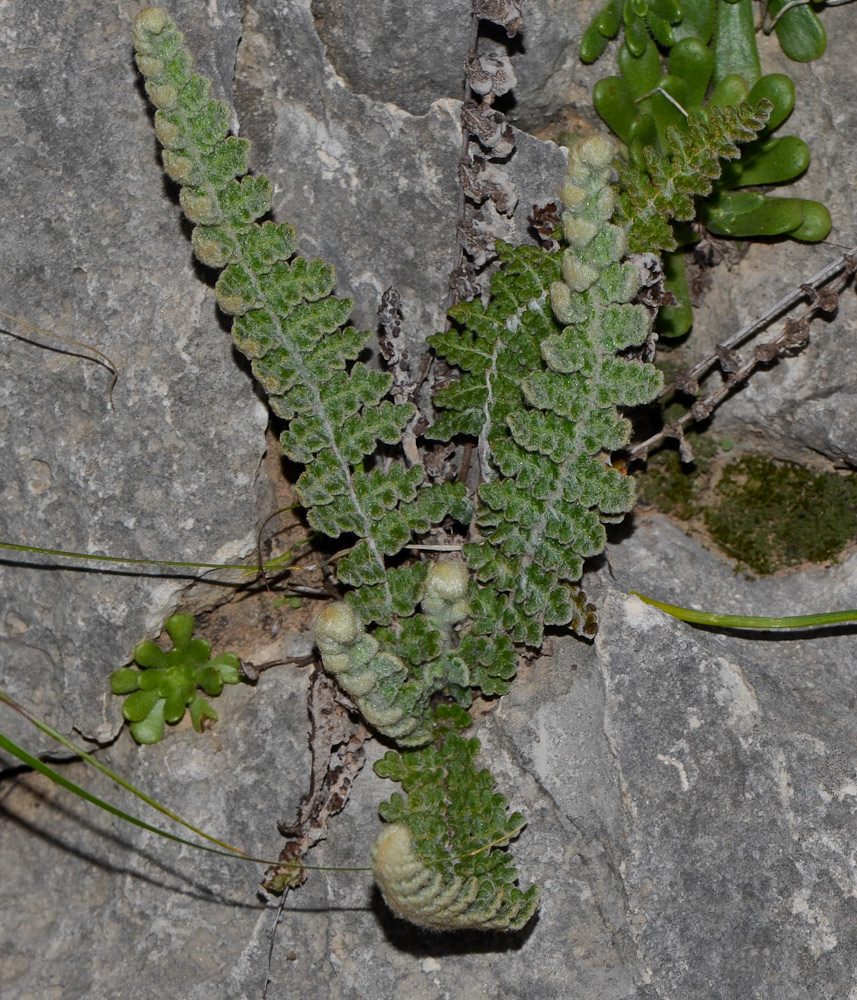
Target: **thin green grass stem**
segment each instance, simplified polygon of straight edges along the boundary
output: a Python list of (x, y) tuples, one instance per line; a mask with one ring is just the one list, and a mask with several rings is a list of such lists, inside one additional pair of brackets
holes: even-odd
[(817, 627), (846, 622), (857, 621), (857, 610), (846, 610), (833, 612), (781, 617), (750, 616), (712, 613), (694, 610), (659, 601), (632, 590), (631, 594), (641, 599), (644, 603), (654, 606), (676, 618), (690, 623), (728, 628), (763, 629), (785, 629)]
[[(302, 540), (298, 546), (294, 546), (280, 556), (265, 562), (261, 566), (254, 564), (237, 564), (148, 559), (117, 557), (99, 554), (85, 553), (33, 546), (0, 541), (0, 549), (54, 556), (63, 558), (131, 565), (150, 566), (160, 566), (172, 568), (236, 570), (249, 574), (256, 574), (261, 571), (268, 572), (283, 568), (299, 546), (305, 544), (306, 540)], [(300, 567), (291, 566), (294, 570)]]
[(334, 871), (370, 871), (369, 867), (310, 866), (256, 857), (243, 850), (204, 832), (152, 798), (67, 739), (42, 720), (35, 716), (0, 688), (0, 701), (22, 714), (28, 721), (116, 783), (162, 814), (219, 847), (212, 847), (192, 841), (154, 826), (108, 803), (62, 775), (48, 764), (33, 756), (0, 732), (0, 749), (5, 750), (26, 765), (82, 799), (123, 820), (149, 832), (197, 850), (268, 866), (273, 865), (282, 868)]

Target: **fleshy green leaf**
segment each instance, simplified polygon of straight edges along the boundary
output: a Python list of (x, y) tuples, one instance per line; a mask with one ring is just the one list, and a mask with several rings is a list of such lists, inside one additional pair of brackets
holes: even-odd
[(712, 0), (680, 0), (682, 18), (674, 27), (674, 34), (677, 41), (689, 38), (696, 38), (707, 45), (713, 33), (716, 7)]
[(139, 685), (140, 672), (129, 668), (121, 668), (112, 674), (110, 680), (112, 693), (117, 695), (129, 693), (138, 689)]
[(128, 722), (138, 722), (142, 720), (150, 713), (160, 696), (157, 690), (151, 691), (137, 691), (125, 699), (123, 706), (123, 715)]
[(601, 55), (610, 39), (616, 36), (619, 30), (621, 19), (622, 0), (609, 0), (606, 4), (592, 20), (584, 33), (579, 50), (581, 60), (586, 63), (593, 62)]
[(635, 100), (648, 94), (661, 82), (661, 62), (657, 47), (650, 39), (640, 56), (634, 56), (625, 45), (621, 46), (618, 56), (618, 62), (622, 77), (629, 87), (631, 98)]
[(681, 337), (690, 330), (693, 320), (693, 312), (686, 275), (684, 252), (678, 251), (664, 254), (663, 261), (665, 277), (664, 284), (665, 289), (673, 294), (676, 300), (675, 304), (662, 306), (658, 311), (657, 325), (658, 331), (668, 337)]
[(620, 77), (607, 77), (597, 81), (593, 89), (593, 104), (598, 114), (621, 140), (627, 144), (631, 141), (631, 127), (639, 113), (628, 83)]
[(193, 638), (194, 620), (192, 615), (174, 615), (166, 622), (166, 629), (175, 647), (167, 652), (151, 640), (141, 643), (135, 648), (135, 660), (142, 669), (122, 668), (111, 675), (111, 688), (114, 694), (128, 694), (123, 705), (123, 715), (131, 724), (131, 733), (138, 742), (152, 743), (162, 739), (165, 722), (176, 724), (190, 709), (192, 718), (217, 717), (196, 691), (198, 686), (214, 697), (219, 694), (224, 683), (235, 684), (240, 680), (240, 662), (234, 654), (222, 654), (211, 661), (211, 647), (205, 640)]
[[(805, 3), (788, 9), (776, 21), (775, 30), (783, 52), (790, 58), (799, 62), (806, 62), (822, 57), (826, 48), (826, 31), (819, 17), (809, 4)], [(771, 18), (776, 18), (786, 5), (789, 0), (769, 0), (768, 13)]]
[(687, 111), (702, 105), (713, 69), (713, 54), (710, 48), (697, 37), (687, 37), (678, 42), (670, 51), (668, 65), (670, 74), (685, 81), (686, 89)]
[(759, 143), (757, 147), (749, 149), (746, 162), (742, 161), (739, 185), (744, 186), (773, 184), (795, 179), (806, 169), (810, 161), (810, 150), (806, 143), (796, 137), (770, 138)]
[(740, 75), (751, 88), (762, 75), (755, 35), (754, 13), (751, 0), (717, 0), (717, 12), (713, 41), (714, 63), (712, 78), (715, 86), (732, 74)]
[(803, 214), (803, 220), (797, 228), (790, 231), (789, 236), (794, 239), (810, 242), (815, 242), (825, 239), (829, 234), (832, 227), (832, 222), (829, 210), (822, 204), (811, 200), (793, 199), (800, 204)]
[(803, 209), (799, 199), (766, 197), (759, 195), (762, 201), (754, 204), (739, 193), (722, 192), (713, 205), (706, 206), (705, 225), (713, 234), (733, 237), (770, 236), (789, 233), (801, 226), (803, 219)]
[(165, 721), (164, 712), (165, 699), (160, 699), (154, 703), (148, 714), (139, 721), (132, 722), (129, 728), (132, 735), (136, 742), (142, 744), (153, 744), (159, 742), (163, 737)]
[(746, 98), (747, 102), (753, 105), (764, 99), (771, 102), (771, 112), (762, 134), (767, 135), (777, 128), (786, 120), (793, 110), (795, 101), (795, 91), (793, 81), (784, 74), (768, 74), (761, 77), (752, 88)]

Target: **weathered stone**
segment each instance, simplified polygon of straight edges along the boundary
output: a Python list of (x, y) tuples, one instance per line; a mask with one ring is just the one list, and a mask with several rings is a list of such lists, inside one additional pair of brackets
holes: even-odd
[[(448, 278), (455, 261), (455, 232), (458, 209), (459, 100), (432, 98), (416, 116), (398, 106), (349, 89), (327, 61), (306, 3), (291, 3), (286, 14), (262, 4), (250, 7), (244, 22), (236, 96), (243, 131), (254, 139), (253, 165), (270, 176), (276, 185), (275, 212), (298, 227), (300, 252), (322, 256), (336, 266), (340, 290), (355, 300), (353, 322), (360, 328), (375, 328), (381, 295), (392, 284), (403, 298), (404, 331), (412, 348), (422, 354), (425, 337), (444, 326)], [(521, 205), (513, 220), (499, 230), (501, 238), (525, 239), (531, 205), (554, 199), (565, 168), (565, 152), (519, 133), (518, 148), (504, 167), (518, 190)], [(433, 13), (421, 29), (427, 39), (433, 38)]]
[[(622, 848), (622, 882), (626, 897), (626, 923), (636, 948), (638, 976), (644, 969), (658, 996), (691, 996), (732, 1000), (735, 996), (790, 997), (848, 994), (857, 940), (857, 907), (854, 896), (855, 804), (855, 658), (852, 628), (758, 634), (717, 632), (679, 624), (615, 590), (602, 604), (602, 630), (595, 644), (605, 684), (604, 731), (613, 753), (622, 794), (626, 835)], [(751, 581), (731, 575), (728, 566), (660, 518), (639, 525), (631, 544), (620, 546), (611, 560), (617, 587), (725, 613), (786, 615), (853, 606), (857, 595), (857, 560), (853, 556), (834, 569), (817, 569), (775, 580)]]
[[(92, 0), (67, 6), (37, 3), (0, 10), (5, 53), (0, 78), (6, 121), (0, 309), (68, 338), (91, 344), (115, 362), (119, 374), (109, 407), (110, 372), (73, 354), (77, 350), (5, 320), (2, 338), (2, 503), (0, 538), (11, 542), (133, 558), (233, 561), (253, 550), (259, 506), (266, 515), (275, 505), (258, 476), (267, 416), (247, 371), (235, 363), (227, 333), (191, 253), (175, 199), (164, 182), (129, 40), (135, 4), (109, 5)], [(158, 632), (188, 584), (152, 568), (128, 576), (129, 567), (77, 569), (59, 558), (4, 552), (0, 575), (0, 620), (4, 655), (0, 676), (5, 687), (60, 729), (103, 741), (113, 738), (122, 719), (106, 685), (110, 672), (128, 660), (135, 643)], [(194, 3), (174, 4), (175, 15), (186, 23), (202, 69), (230, 85), (240, 27), (237, 3), (210, 4), (205, 20)], [(4, 711), (3, 726), (35, 746), (34, 732)]]
[[(521, 936), (428, 935), (392, 919), (365, 872), (318, 872), (286, 902), (273, 952), (269, 1000), (515, 996), (586, 1000), (846, 997), (854, 989), (855, 915), (854, 653), (851, 627), (759, 639), (695, 629), (641, 606), (628, 590), (726, 612), (791, 613), (857, 605), (857, 562), (753, 582), (663, 520), (641, 518), (586, 586), (601, 608), (601, 633), (592, 646), (556, 636), (554, 654), (529, 665), (479, 731), (502, 790), (530, 819), (515, 849), (523, 879), (543, 884), (541, 915)], [(60, 11), (40, 0), (0, 11), (6, 49), (3, 107), (12, 120), (2, 297), (3, 309), (98, 346), (122, 364), (114, 413), (107, 408), (108, 374), (86, 363), (6, 339), (3, 442), (5, 538), (127, 555), (210, 558), (244, 552), (253, 537), (264, 414), (194, 267), (176, 205), (166, 194), (127, 41), (135, 4), (91, 0)], [(304, 250), (334, 260), (360, 325), (372, 325), (382, 289), (399, 288), (413, 347), (442, 323), (455, 217), (458, 77), (449, 51), (462, 14), (439, 4), (408, 7), (395, 58), (417, 78), (434, 63), (439, 75), (407, 94), (376, 89), (394, 77), (380, 49), (371, 87), (340, 61), (337, 20), (348, 5), (325, 4), (325, 23), (313, 23), (308, 0), (245, 6), (235, 85), (241, 132), (254, 140), (254, 165), (277, 182), (277, 216), (297, 222)], [(6, 793), (0, 827), (3, 997), (260, 997), (276, 909), (254, 897), (261, 870), (179, 850), (35, 783)], [(136, 748), (125, 735), (111, 751), (111, 764), (202, 827), (267, 856), (280, 849), (274, 821), (291, 819), (308, 774), (304, 675), (288, 668), (263, 674), (257, 689), (228, 688), (217, 704), (222, 720), (201, 737), (182, 727), (154, 748)], [(104, 682), (137, 641), (158, 626), (180, 595), (164, 582), (5, 565), (2, 569), (3, 683), (62, 728), (111, 736), (118, 716)], [(723, 432), (794, 457), (794, 442), (836, 456), (851, 454), (851, 298), (833, 325), (817, 329), (810, 348), (759, 376), (722, 411)], [(844, 7), (823, 12), (832, 42), (824, 61), (790, 70), (800, 88), (794, 130), (811, 141), (816, 163), (796, 191), (830, 200), (845, 243), (854, 182), (849, 42)], [(528, 3), (525, 50), (515, 57), (517, 121), (550, 119), (563, 93), (583, 95), (608, 68), (573, 65), (585, 5), (569, 1), (559, 19), (556, 3)], [(825, 250), (782, 243), (755, 248), (738, 272), (721, 272), (691, 342), (722, 339), (772, 297), (817, 269)], [(364, 867), (377, 826), (376, 805), (395, 788), (367, 770), (310, 863)], [(170, 4), (222, 94), (228, 94), (237, 37), (236, 5)], [(509, 166), (524, 208), (553, 196), (564, 154), (521, 135)], [(405, 11), (380, 2), (355, 5), (376, 34), (353, 38), (358, 56)], [(308, 640), (263, 636), (265, 652), (306, 653)], [(68, 772), (112, 800), (116, 789), (75, 767)], [(1, 729), (36, 744), (4, 714)], [(824, 416), (833, 390), (838, 423)]]
[[(463, 87), (463, 54), (470, 44), (471, 27), (466, 5), (456, 0), (437, 0), (429, 4), (403, 4), (394, 0), (380, 0), (371, 4), (344, 4), (331, 0), (312, 0), (315, 27), (331, 66), (351, 92), (396, 105), (415, 115), (426, 115), (432, 102), (441, 97), (460, 99)], [(508, 113), (512, 121), (526, 129), (539, 129), (554, 119), (558, 110), (572, 104), (594, 121), (590, 96), (594, 69), (582, 66), (577, 55), (582, 32), (596, 8), (576, 0), (553, 0), (549, 3), (523, 4), (524, 31), (509, 40), (501, 27), (483, 27), (482, 51), (493, 47), (512, 55), (517, 83)], [(597, 66), (598, 77), (615, 71), (615, 55), (608, 51)]]

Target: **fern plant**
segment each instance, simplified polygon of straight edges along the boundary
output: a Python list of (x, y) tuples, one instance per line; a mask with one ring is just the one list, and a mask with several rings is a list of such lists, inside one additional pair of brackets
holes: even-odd
[[(585, 636), (595, 633), (595, 610), (578, 586), (585, 560), (605, 547), (604, 524), (620, 519), (634, 505), (634, 483), (611, 464), (610, 454), (627, 443), (631, 425), (618, 409), (646, 403), (658, 393), (662, 379), (653, 367), (625, 354), (650, 336), (651, 313), (633, 301), (641, 282), (636, 265), (626, 260), (628, 229), (613, 220), (617, 198), (611, 179), (614, 148), (607, 139), (591, 138), (572, 151), (563, 191), (565, 251), (560, 255), (542, 248), (500, 246), (501, 269), (492, 281), (488, 302), (465, 302), (452, 311), (459, 328), (430, 338), (437, 352), (462, 370), (461, 380), (436, 395), (442, 414), (430, 434), (443, 441), (462, 434), (477, 437), (481, 480), (473, 497), (462, 483), (428, 483), (422, 465), (374, 457), (379, 443), (396, 446), (415, 409), (387, 399), (393, 378), (356, 360), (371, 336), (346, 324), (352, 303), (334, 295), (335, 273), (329, 265), (295, 256), (296, 234), (289, 224), (257, 221), (271, 209), (271, 182), (247, 174), (248, 141), (228, 136), (228, 108), (210, 97), (210, 83), (195, 73), (181, 34), (163, 8), (147, 8), (136, 17), (134, 37), (167, 173), (180, 185), (180, 204), (194, 227), (191, 243), (200, 262), (223, 270), (216, 284), (217, 303), (233, 320), (233, 337), (286, 427), (280, 439), (287, 456), (305, 467), (294, 487), (313, 528), (344, 541), (338, 580), (350, 588), (344, 599), (321, 612), (313, 628), (324, 663), (372, 727), (404, 749), (380, 762), (378, 772), (401, 781), (409, 798), (393, 797), (381, 812), (390, 823), (374, 848), (376, 878), (396, 914), (434, 928), (518, 928), (537, 906), (537, 889), (519, 890), (506, 846), (524, 825), (474, 763), (478, 742), (458, 737), (475, 689), (488, 696), (506, 693), (521, 650), (540, 646), (545, 626), (567, 626)], [(400, 555), (405, 545), (448, 518), (471, 527), (463, 561), (405, 562)]]
[(222, 102), (210, 99), (210, 82), (192, 72), (192, 58), (170, 16), (162, 8), (147, 8), (136, 17), (134, 33), (138, 65), (145, 78), (147, 93), (156, 108), (155, 131), (163, 147), (164, 170), (180, 185), (180, 204), (193, 225), (192, 244), (201, 263), (223, 269), (215, 289), (219, 307), (233, 318), (234, 343), (251, 360), (253, 373), (268, 394), (273, 411), (289, 425), (280, 437), (285, 454), (306, 467), (295, 488), (312, 526), (333, 538), (354, 534), (360, 539), (338, 565), (342, 582), (374, 589), (359, 605), (365, 621), (389, 622), (394, 614), (412, 614), (419, 581), (408, 571), (390, 578), (384, 559), (451, 513), (467, 519), (463, 485), (428, 485), (421, 466), (365, 470), (364, 461), (380, 443), (397, 444), (414, 407), (385, 400), (393, 378), (355, 361), (371, 336), (346, 325), (352, 303), (334, 295), (335, 273), (330, 264), (295, 256), (296, 232), (288, 223), (255, 222), (271, 210), (272, 186), (266, 177), (247, 177), (249, 141), (228, 135), (229, 108)]
[(650, 401), (660, 389), (660, 375), (650, 366), (615, 355), (646, 340), (651, 318), (643, 306), (630, 304), (641, 284), (635, 265), (622, 261), (628, 249), (626, 229), (610, 222), (615, 210), (615, 191), (609, 180), (614, 149), (606, 139), (592, 138), (572, 149), (562, 196), (566, 208), (561, 222), (568, 245), (561, 258), (536, 248), (500, 248), (506, 267), (492, 282), (489, 305), (476, 301), (456, 306), (451, 315), (464, 327), (429, 338), (436, 351), (463, 371), (460, 381), (438, 393), (435, 402), (446, 411), (429, 434), (443, 440), (460, 433), (478, 436), (483, 482), (479, 487), (476, 524), (482, 539), (465, 546), (465, 556), (481, 586), (474, 597), (473, 632), (491, 635), (499, 622), (515, 643), (540, 646), (545, 625), (564, 625), (585, 636), (595, 633), (595, 611), (577, 585), (586, 558), (602, 552), (605, 542), (603, 523), (618, 519), (635, 505), (633, 482), (611, 466), (607, 455), (627, 443), (631, 426), (616, 410)]

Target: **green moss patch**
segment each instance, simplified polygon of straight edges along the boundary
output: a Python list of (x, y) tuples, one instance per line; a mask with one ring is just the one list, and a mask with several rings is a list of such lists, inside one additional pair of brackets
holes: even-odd
[(763, 456), (745, 456), (726, 466), (714, 492), (713, 502), (704, 512), (705, 525), (720, 548), (748, 568), (761, 575), (771, 574), (779, 569), (807, 562), (825, 562), (835, 558), (857, 533), (857, 477), (829, 472), (816, 472), (793, 464), (777, 462)]
[(684, 521), (689, 521), (699, 514), (703, 502), (702, 495), (712, 461), (718, 450), (716, 443), (701, 435), (687, 436), (691, 442), (695, 458), (693, 463), (682, 463), (677, 448), (665, 448), (649, 457), (644, 473), (635, 473), (638, 495), (641, 500), (658, 508), (661, 512)]

